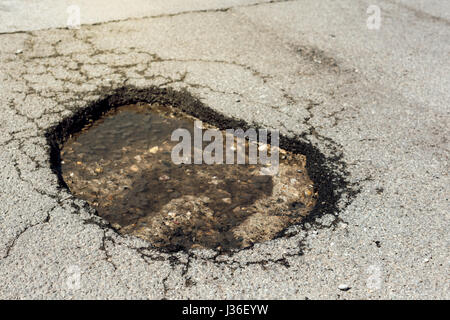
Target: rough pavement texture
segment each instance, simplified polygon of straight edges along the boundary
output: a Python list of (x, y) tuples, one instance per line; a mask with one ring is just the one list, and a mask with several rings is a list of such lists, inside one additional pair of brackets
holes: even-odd
[[(286, 299), (321, 298), (338, 299), (367, 298), (449, 298), (449, 265), (448, 146), (450, 69), (448, 59), (450, 48), (450, 22), (445, 15), (446, 3), (432, 1), (422, 10), (419, 1), (377, 1), (383, 11), (381, 30), (375, 31), (366, 29), (368, 1), (310, 1), (302, 0), (239, 6), (224, 10), (206, 10), (82, 26), (80, 30), (59, 29), (0, 34), (0, 233), (0, 298), (269, 298)], [(329, 214), (319, 218), (315, 224), (291, 228), (290, 235), (229, 255), (200, 250), (167, 254), (151, 248), (143, 240), (117, 235), (82, 202), (58, 187), (57, 177), (50, 168), (47, 142), (44, 136), (46, 130), (108, 92), (124, 86), (148, 87), (153, 85), (178, 89), (185, 88), (207, 105), (221, 113), (271, 128), (278, 128), (286, 135), (302, 135), (324, 153), (331, 156), (330, 145), (339, 147), (347, 168), (349, 182), (361, 189), (350, 204), (341, 210), (337, 221)], [(80, 286), (75, 288), (68, 283), (75, 267), (81, 271)], [(350, 286), (349, 291), (338, 290), (341, 283)]]

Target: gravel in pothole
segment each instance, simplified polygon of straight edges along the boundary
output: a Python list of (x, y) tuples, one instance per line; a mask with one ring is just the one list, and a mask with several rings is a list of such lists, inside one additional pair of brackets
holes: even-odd
[(299, 222), (311, 211), (317, 199), (312, 182), (306, 173), (306, 157), (280, 149), (280, 161), (278, 174), (273, 176), (260, 174), (263, 165), (237, 164), (174, 164), (171, 159), (172, 149), (179, 141), (171, 141), (171, 134), (175, 129), (184, 128), (190, 131), (193, 137), (194, 118), (170, 106), (140, 104), (118, 107), (106, 113), (98, 120), (87, 125), (79, 132), (69, 137), (61, 150), (61, 164), (63, 178), (72, 193), (92, 205), (101, 217), (109, 221), (115, 229), (124, 234), (132, 234), (147, 240), (156, 247), (172, 250), (195, 248), (231, 249), (248, 247), (254, 243), (271, 239), (288, 226)]

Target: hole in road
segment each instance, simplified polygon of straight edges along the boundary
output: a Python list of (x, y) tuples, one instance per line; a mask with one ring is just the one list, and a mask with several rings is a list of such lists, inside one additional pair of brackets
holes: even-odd
[[(157, 247), (170, 250), (197, 248), (229, 249), (249, 247), (254, 243), (272, 239), (289, 226), (300, 222), (315, 207), (317, 195), (308, 175), (305, 156), (280, 149), (280, 160), (277, 175), (263, 174), (268, 165), (248, 163), (250, 141), (246, 140), (240, 145), (245, 147), (245, 164), (175, 164), (172, 157), (172, 150), (180, 141), (171, 141), (171, 136), (175, 129), (184, 128), (194, 137), (194, 117), (171, 105), (157, 102), (149, 103), (134, 103), (120, 106), (105, 111), (95, 119), (80, 127), (67, 138), (60, 148), (60, 172), (65, 183), (73, 194), (95, 207), (99, 215), (109, 221), (115, 229), (124, 234), (132, 234), (147, 240)], [(239, 137), (234, 137), (233, 151), (239, 149)], [(257, 144), (258, 150), (264, 150), (265, 144)], [(203, 122), (204, 129), (215, 127)], [(203, 149), (212, 142), (202, 142)], [(191, 156), (195, 149), (192, 138)], [(226, 138), (225, 131), (221, 130), (224, 142)]]

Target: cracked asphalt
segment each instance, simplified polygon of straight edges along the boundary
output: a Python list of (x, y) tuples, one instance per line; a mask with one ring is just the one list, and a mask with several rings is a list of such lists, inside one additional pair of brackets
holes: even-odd
[[(114, 16), (113, 12), (92, 14), (78, 30), (65, 29), (59, 17), (51, 25), (31, 19), (2, 23), (0, 38), (0, 280), (0, 298), (7, 299), (117, 299), (264, 299), (449, 299), (449, 149), (450, 27), (449, 4), (443, 1), (292, 0), (288, 1), (249, 1), (199, 2), (192, 10), (187, 2), (173, 1), (173, 6), (161, 4), (156, 11), (136, 10)], [(229, 254), (206, 250), (172, 253), (160, 252), (141, 239), (117, 234), (84, 202), (75, 198), (65, 189), (59, 187), (58, 176), (51, 170), (47, 132), (58, 123), (119, 88), (132, 87), (145, 89), (153, 86), (187, 91), (218, 113), (269, 128), (279, 129), (282, 134), (311, 144), (332, 160), (340, 155), (348, 185), (358, 191), (351, 197), (344, 194), (336, 217), (326, 212), (313, 221), (289, 229), (286, 236)], [(367, 9), (372, 3), (380, 6), (382, 13), (381, 30), (370, 30), (366, 27)], [(73, 270), (80, 270), (79, 286), (72, 286)], [(15, 13), (13, 7), (1, 6), (3, 16)], [(350, 286), (348, 291), (338, 290), (341, 283)]]

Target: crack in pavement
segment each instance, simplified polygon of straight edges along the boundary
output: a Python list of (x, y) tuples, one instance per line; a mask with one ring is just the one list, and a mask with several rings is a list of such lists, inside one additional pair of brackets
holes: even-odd
[[(33, 224), (27, 226), (17, 234), (16, 235), (10, 242), (6, 247), (6, 251), (2, 258), (0, 259), (5, 259), (9, 257), (11, 251), (15, 246), (20, 237), (29, 230), (39, 225), (41, 225), (49, 222), (51, 217), (49, 213), (48, 213), (46, 218), (41, 221), (37, 223)], [(48, 211), (50, 212), (58, 206), (56, 206), (50, 210)]]
[[(301, 0), (269, 0), (271, 1), (257, 2), (252, 4), (248, 4), (231, 6), (220, 8), (192, 10), (188, 10), (175, 13), (160, 14), (156, 15), (151, 15), (140, 17), (135, 17), (120, 19), (113, 19), (105, 21), (86, 24), (81, 24), (81, 27), (86, 26), (92, 26), (103, 25), (120, 22), (127, 21), (136, 21), (144, 19), (149, 19), (168, 18), (191, 14), (200, 13), (214, 13), (227, 12), (234, 9), (267, 5), (278, 3), (289, 2), (296, 2)], [(0, 35), (7, 34), (27, 34), (32, 31), (22, 31), (0, 32)], [(49, 28), (39, 29), (39, 31), (51, 30), (56, 30), (67, 29), (67, 27), (59, 27), (55, 28)]]

